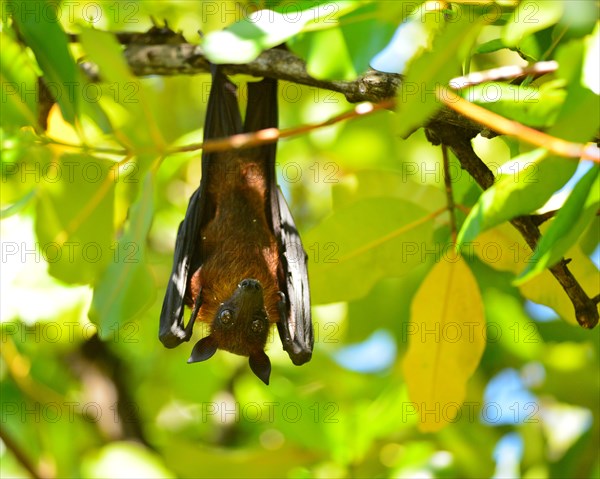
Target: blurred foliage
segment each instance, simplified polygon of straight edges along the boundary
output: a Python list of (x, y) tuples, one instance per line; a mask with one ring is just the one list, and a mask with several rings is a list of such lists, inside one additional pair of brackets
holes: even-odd
[[(421, 126), (439, 107), (432, 89), (463, 73), (542, 60), (558, 60), (559, 71), (537, 78), (483, 83), (461, 92), (464, 97), (502, 115), (571, 142), (588, 142), (599, 132), (598, 3), (586, 0), (425, 2), (421, 1), (64, 2), (53, 4), (40, 0), (2, 2), (1, 61), (2, 233), (1, 316), (2, 477), (28, 477), (14, 450), (20, 450), (44, 477), (394, 477), (398, 478), (503, 477), (600, 477), (599, 344), (597, 332), (576, 327), (571, 303), (546, 268), (563, 255), (573, 260), (569, 266), (590, 297), (598, 294), (598, 167), (578, 164), (509, 138), (474, 139), (475, 150), (500, 178), (485, 194), (451, 156), (449, 162), (463, 257), (457, 260), (447, 211), (441, 151), (427, 142)], [(200, 176), (200, 151), (166, 153), (200, 141), (210, 81), (209, 75), (136, 78), (129, 71), (115, 37), (108, 32), (147, 32), (153, 19), (165, 19), (191, 43), (202, 43), (211, 61), (245, 63), (281, 41), (307, 62), (309, 73), (321, 79), (352, 80), (376, 62), (378, 69), (406, 74), (407, 82), (397, 98), (398, 110), (362, 117), (279, 142), (278, 176), (309, 254), (316, 345), (312, 361), (301, 368), (293, 367), (274, 334), (267, 345), (274, 368), (269, 388), (251, 375), (245, 359), (222, 352), (202, 365), (187, 366), (188, 345), (166, 351), (156, 339), (161, 302), (170, 272), (176, 231)], [(280, 124), (283, 128), (321, 121), (351, 108), (340, 94), (285, 82), (280, 82)], [(506, 221), (518, 215), (560, 209), (544, 228), (539, 250), (533, 253)], [(92, 84), (77, 66), (81, 60), (96, 63), (101, 81)], [(53, 105), (40, 88), (39, 75), (57, 103)], [(64, 32), (79, 34), (79, 43), (69, 43)], [(241, 99), (248, 78), (239, 78)]]

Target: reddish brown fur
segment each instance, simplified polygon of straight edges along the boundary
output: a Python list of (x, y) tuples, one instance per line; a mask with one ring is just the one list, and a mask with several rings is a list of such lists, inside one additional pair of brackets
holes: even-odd
[(251, 278), (259, 280), (263, 288), (265, 307), (270, 322), (279, 321), (277, 305), (280, 299), (276, 271), (279, 262), (276, 241), (269, 228), (265, 211), (267, 190), (264, 171), (260, 159), (253, 159), (251, 154), (227, 153), (219, 157), (209, 168), (208, 174), (212, 176), (208, 190), (209, 204), (216, 205), (216, 212), (214, 217), (202, 231), (201, 237), (204, 260), (200, 272), (195, 272), (190, 281), (191, 298), (188, 298), (188, 304), (192, 307), (198, 293), (202, 288), (202, 304), (196, 320), (212, 323), (219, 306), (231, 296), (241, 280)]

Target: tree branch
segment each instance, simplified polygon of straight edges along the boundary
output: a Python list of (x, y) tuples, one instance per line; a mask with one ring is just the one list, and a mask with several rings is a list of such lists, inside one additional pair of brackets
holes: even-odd
[(576, 159), (585, 159), (600, 163), (600, 152), (597, 146), (593, 144), (586, 145), (570, 142), (544, 133), (504, 117), (468, 101), (460, 97), (444, 87), (437, 87), (436, 92), (438, 99), (454, 110), (463, 115), (471, 118), (499, 133), (514, 136), (533, 145), (544, 148), (561, 156)]
[(10, 450), (21, 465), (26, 469), (33, 479), (42, 479), (45, 477), (51, 477), (45, 475), (40, 471), (36, 467), (24, 451), (13, 439), (7, 432), (5, 426), (0, 429), (0, 438), (8, 450)]
[[(476, 130), (466, 131), (451, 125), (439, 123), (432, 123), (427, 133), (428, 138), (435, 144), (445, 144), (449, 146), (459, 160), (462, 166), (478, 183), (485, 190), (492, 186), (494, 182), (494, 175), (473, 150), (470, 140), (477, 134)], [(585, 328), (592, 329), (597, 325), (599, 318), (597, 303), (594, 298), (590, 298), (567, 267), (568, 261), (564, 259), (549, 269), (570, 299), (574, 307), (576, 318), (579, 324)], [(520, 233), (532, 250), (534, 250), (541, 236), (540, 232), (533, 218), (529, 216), (522, 216), (512, 219), (511, 223)]]
[[(354, 103), (367, 101), (377, 103), (396, 96), (398, 89), (401, 88), (402, 75), (369, 70), (354, 81), (332, 81), (316, 79), (308, 74), (305, 62), (294, 54), (284, 49), (271, 49), (265, 51), (251, 63), (236, 65), (223, 65), (224, 73), (229, 74), (245, 74), (260, 77), (266, 77), (288, 81), (312, 87), (334, 91), (343, 94), (348, 102)], [(130, 44), (125, 48), (124, 55), (133, 73), (137, 76), (160, 75), (164, 76), (185, 74), (191, 75), (210, 71), (210, 65), (200, 46), (186, 43), (153, 45), (141, 44)], [(449, 109), (442, 109), (436, 116), (436, 120), (479, 131), (484, 128)]]

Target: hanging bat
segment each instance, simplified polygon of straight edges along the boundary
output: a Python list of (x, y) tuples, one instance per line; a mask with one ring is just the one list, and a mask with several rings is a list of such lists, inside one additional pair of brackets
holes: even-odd
[[(307, 258), (288, 206), (277, 184), (275, 170), (276, 143), (254, 148), (202, 154), (202, 175), (199, 188), (193, 193), (177, 235), (173, 267), (161, 312), (159, 337), (164, 346), (172, 348), (191, 338), (195, 320), (210, 324), (210, 334), (197, 342), (187, 363), (208, 360), (219, 348), (248, 357), (251, 370), (268, 385), (271, 368), (270, 360), (264, 351), (271, 323), (276, 323), (283, 346), (294, 364), (300, 365), (310, 360), (314, 341), (310, 309), (310, 299), (306, 262)], [(278, 126), (277, 81), (267, 78), (257, 83), (249, 83), (247, 111), (243, 128), (234, 84), (214, 65), (204, 130), (204, 141)], [(193, 310), (186, 327), (183, 320), (184, 304)]]

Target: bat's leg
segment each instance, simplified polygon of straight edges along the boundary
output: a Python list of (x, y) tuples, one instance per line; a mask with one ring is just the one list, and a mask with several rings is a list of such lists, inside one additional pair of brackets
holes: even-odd
[(193, 310), (189, 321), (185, 328), (185, 340), (188, 342), (192, 335), (194, 325), (200, 308), (202, 304), (202, 290), (200, 290), (197, 295), (195, 301)]
[(288, 303), (286, 297), (284, 293), (279, 291), (280, 299), (277, 306), (279, 314), (279, 318), (277, 326), (284, 350), (288, 351), (292, 344), (292, 340), (290, 334), (290, 332), (287, 327), (289, 314), (288, 309)]
[(285, 294), (283, 292), (279, 291), (280, 300), (279, 300), (277, 305), (279, 314), (279, 321), (284, 324), (284, 321), (287, 317), (288, 314), (287, 309), (287, 302)]

